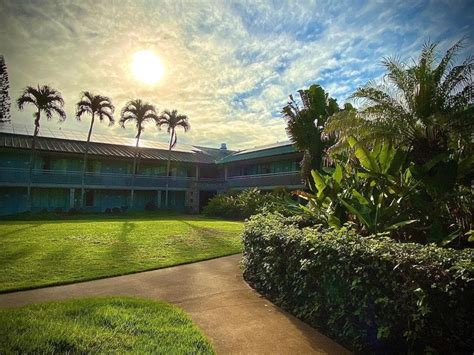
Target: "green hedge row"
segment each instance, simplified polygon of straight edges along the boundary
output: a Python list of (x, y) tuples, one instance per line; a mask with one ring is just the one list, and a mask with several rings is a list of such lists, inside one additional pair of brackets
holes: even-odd
[(352, 350), (359, 352), (385, 352), (389, 353), (433, 351), (446, 353), (459, 352), (472, 352), (474, 348), (474, 250), (455, 250), (411, 243), (400, 243), (385, 237), (361, 237), (349, 228), (337, 230), (324, 230), (317, 227), (299, 228), (294, 221), (277, 214), (261, 214), (252, 217), (246, 224), (243, 232), (244, 254), (243, 262), (245, 278), (253, 287), (280, 306)]

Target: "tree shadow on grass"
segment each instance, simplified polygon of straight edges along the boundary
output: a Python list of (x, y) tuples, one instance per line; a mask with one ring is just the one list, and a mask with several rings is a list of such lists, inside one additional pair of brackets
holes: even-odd
[(109, 254), (113, 260), (122, 261), (130, 261), (130, 256), (134, 254), (137, 248), (135, 244), (130, 242), (129, 239), (132, 236), (133, 232), (136, 228), (136, 224), (132, 222), (126, 221), (122, 224), (121, 232), (118, 235), (116, 241), (112, 245), (110, 249)]
[(27, 226), (20, 228), (15, 229), (11, 231), (3, 233), (0, 234), (0, 238), (2, 238), (18, 233), (31, 229), (35, 228), (42, 225), (44, 223), (33, 223), (35, 224), (30, 224)]
[[(221, 231), (215, 228), (201, 227), (197, 226), (184, 220), (179, 222), (185, 225), (191, 229), (195, 233), (199, 239), (209, 242), (208, 246), (216, 250), (227, 250), (230, 252), (225, 255), (231, 254), (235, 247), (236, 242), (235, 241), (236, 237), (232, 236), (232, 233), (228, 232)], [(241, 252), (236, 250), (235, 253)], [(192, 245), (187, 245), (190, 247)]]

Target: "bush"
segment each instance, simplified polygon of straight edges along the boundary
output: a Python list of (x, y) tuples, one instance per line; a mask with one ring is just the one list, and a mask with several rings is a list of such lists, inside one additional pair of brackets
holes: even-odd
[(67, 213), (69, 214), (67, 215), (75, 215), (80, 213), (80, 210), (73, 207), (74, 208), (70, 208)]
[(223, 194), (219, 194), (213, 197), (203, 209), (203, 214), (208, 216), (219, 217), (234, 219), (244, 219), (249, 217), (264, 210), (275, 212), (286, 213), (287, 209), (286, 205), (289, 204), (284, 200), (290, 198), (290, 195), (285, 191), (278, 189), (269, 193), (263, 193), (257, 189), (253, 188), (251, 189), (247, 189), (237, 193)]
[(360, 352), (400, 353), (409, 351), (470, 352), (474, 351), (474, 309), (471, 304), (474, 297), (474, 250), (457, 250), (413, 243), (400, 243), (386, 237), (362, 237), (347, 226), (340, 229), (298, 228), (294, 222), (278, 214), (261, 214), (252, 217), (246, 224), (243, 233), (244, 255), (243, 262), (245, 279), (255, 288), (277, 304), (311, 325), (320, 328), (329, 336), (351, 349)]
[(113, 207), (112, 209), (112, 213), (114, 214), (118, 214), (122, 213), (122, 209), (117, 207)]
[(144, 208), (146, 212), (147, 211), (156, 211), (157, 209), (157, 205), (155, 203), (150, 201), (146, 203)]

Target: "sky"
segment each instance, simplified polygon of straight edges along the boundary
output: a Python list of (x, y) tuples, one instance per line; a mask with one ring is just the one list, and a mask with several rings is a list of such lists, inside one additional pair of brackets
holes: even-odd
[[(56, 119), (42, 123), (43, 127), (88, 132), (89, 117), (77, 122), (74, 114), (75, 104), (84, 90), (110, 97), (117, 108), (115, 115), (118, 122), (120, 110), (128, 100), (140, 98), (155, 105), (159, 110), (176, 109), (190, 118), (191, 131), (178, 133), (178, 140), (183, 143), (216, 147), (225, 142), (230, 149), (239, 149), (286, 140), (285, 122), (280, 113), (290, 95), (312, 84), (319, 84), (342, 105), (356, 88), (383, 76), (384, 70), (380, 63), (384, 57), (397, 56), (405, 60), (416, 56), (427, 40), (439, 42), (439, 51), (443, 52), (458, 39), (468, 36), (463, 56), (474, 53), (474, 0), (422, 1), (261, 1), (189, 0), (185, 1), (95, 0), (90, 1), (0, 0), (0, 53), (5, 56), (10, 82), (10, 94), (13, 103), (27, 85), (48, 84), (60, 91), (65, 99), (66, 121), (59, 125)], [(159, 56), (164, 66), (164, 75), (156, 85), (145, 84), (134, 77), (131, 68), (133, 54), (141, 50), (151, 50)], [(97, 133), (115, 136), (134, 137), (134, 127), (121, 128), (103, 123), (94, 126)], [(12, 105), (12, 123), (33, 127), (32, 107), (20, 112)], [(146, 128), (143, 139), (165, 142), (169, 139), (166, 133), (151, 125)]]

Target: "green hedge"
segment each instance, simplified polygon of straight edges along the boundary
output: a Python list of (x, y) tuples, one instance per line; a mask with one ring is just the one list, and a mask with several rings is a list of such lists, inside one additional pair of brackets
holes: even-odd
[(250, 188), (238, 192), (228, 193), (220, 193), (213, 197), (203, 209), (203, 214), (212, 217), (220, 217), (228, 219), (238, 219), (243, 220), (255, 214), (260, 213), (264, 210), (283, 213), (287, 210), (286, 206), (287, 202), (290, 198), (290, 194), (283, 189), (278, 188), (270, 192), (263, 192), (255, 188)]
[(474, 264), (474, 250), (455, 250), (411, 243), (400, 243), (385, 237), (361, 237), (349, 228), (337, 230), (325, 230), (315, 227), (299, 229), (294, 221), (277, 214), (261, 214), (252, 217), (246, 224), (243, 232), (244, 254), (243, 262), (245, 279), (255, 288), (277, 304), (352, 350), (360, 352), (384, 352), (395, 353), (411, 351), (470, 352), (474, 351)]

